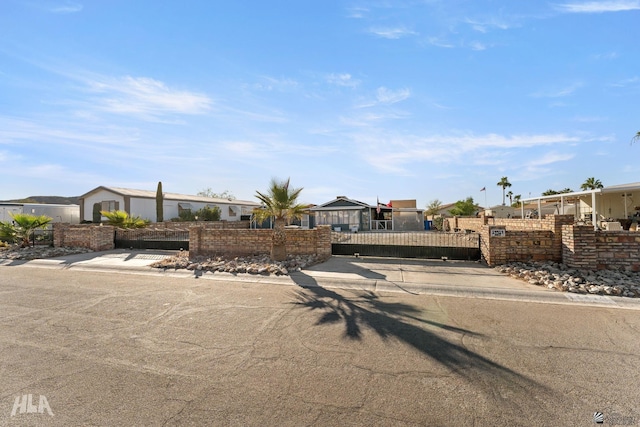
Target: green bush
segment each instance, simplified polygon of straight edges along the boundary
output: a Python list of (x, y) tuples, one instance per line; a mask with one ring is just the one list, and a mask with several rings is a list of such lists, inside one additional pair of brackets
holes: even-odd
[(101, 211), (101, 215), (107, 218), (107, 224), (115, 226), (121, 228), (145, 228), (149, 224), (149, 220), (143, 219), (138, 216), (132, 217), (125, 211), (115, 210), (117, 211)]
[(221, 217), (221, 213), (220, 208), (216, 206), (216, 207), (212, 208), (208, 207), (205, 207), (197, 211), (195, 216), (197, 216), (198, 220), (207, 221), (219, 221)]

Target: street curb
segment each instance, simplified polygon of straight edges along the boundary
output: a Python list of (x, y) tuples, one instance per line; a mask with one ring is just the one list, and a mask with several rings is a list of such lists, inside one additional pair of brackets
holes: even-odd
[(293, 272), (286, 276), (256, 275), (241, 273), (237, 275), (230, 273), (180, 269), (158, 268), (148, 266), (104, 265), (80, 262), (68, 264), (46, 259), (37, 259), (33, 260), (0, 260), (0, 267), (18, 267), (51, 268), (61, 270), (92, 271), (103, 273), (147, 275), (165, 277), (188, 278), (227, 282), (277, 285), (286, 286), (297, 286), (301, 288), (330, 288), (354, 291), (373, 292), (406, 293), (411, 294), (524, 302), (640, 310), (640, 299), (594, 295), (575, 294), (546, 290), (484, 288), (456, 285), (398, 282), (376, 279), (347, 279), (315, 277), (304, 270)]

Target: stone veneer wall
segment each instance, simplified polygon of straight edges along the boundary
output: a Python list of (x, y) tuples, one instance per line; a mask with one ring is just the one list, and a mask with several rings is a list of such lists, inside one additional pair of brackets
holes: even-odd
[(596, 231), (590, 226), (581, 226), (567, 225), (562, 228), (563, 238), (563, 257), (564, 263), (571, 267), (589, 269), (606, 269), (617, 270), (640, 271), (640, 233), (629, 231)]
[(54, 247), (82, 247), (97, 251), (110, 250), (114, 248), (114, 236), (115, 228), (112, 226), (98, 226), (91, 224), (86, 224), (72, 225), (65, 223), (54, 223), (53, 227), (54, 233)]
[[(208, 228), (198, 225), (190, 228), (190, 236), (189, 249), (190, 255), (213, 255), (236, 256), (269, 255), (271, 249), (272, 229), (222, 229)], [(320, 226), (313, 230), (298, 229), (286, 229), (287, 247), (287, 253), (293, 255), (315, 255), (323, 257), (331, 257), (331, 249), (330, 226)]]

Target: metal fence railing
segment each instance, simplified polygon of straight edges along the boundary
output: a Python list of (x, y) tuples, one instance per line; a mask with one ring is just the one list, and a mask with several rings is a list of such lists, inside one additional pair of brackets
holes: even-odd
[(451, 247), (475, 248), (479, 247), (480, 237), (478, 233), (444, 232), (424, 231), (426, 232), (365, 232), (353, 233), (331, 232), (331, 244), (375, 245), (408, 246)]
[(46, 230), (35, 230), (31, 238), (31, 244), (34, 246), (39, 245), (43, 245), (53, 246), (54, 242), (54, 237), (53, 229), (48, 229)]
[(188, 250), (189, 244), (189, 231), (176, 229), (118, 229), (115, 231), (114, 242), (116, 248), (153, 249), (163, 249), (172, 250), (183, 249)]

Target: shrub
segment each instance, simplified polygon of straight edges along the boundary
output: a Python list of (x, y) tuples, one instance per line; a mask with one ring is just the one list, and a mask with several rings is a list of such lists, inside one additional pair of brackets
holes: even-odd
[(107, 224), (126, 229), (131, 228), (143, 228), (147, 226), (150, 221), (142, 218), (138, 216), (132, 217), (125, 211), (116, 210), (111, 212), (107, 211), (101, 211), (101, 215), (107, 218)]

